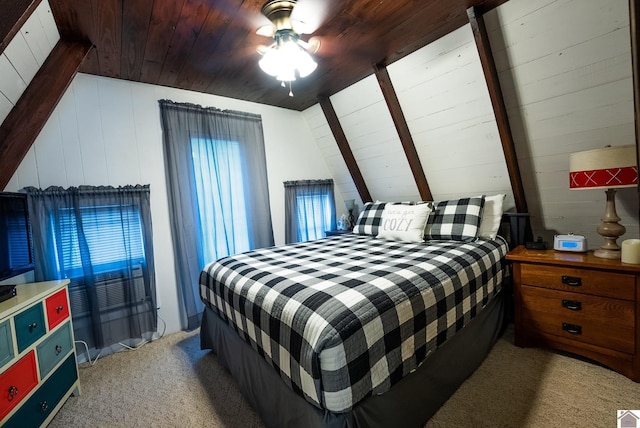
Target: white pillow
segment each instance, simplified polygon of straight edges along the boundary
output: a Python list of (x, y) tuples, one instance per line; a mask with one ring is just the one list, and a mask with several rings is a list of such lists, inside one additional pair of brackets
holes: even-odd
[(497, 194), (497, 195), (485, 197), (485, 201), (478, 233), (478, 237), (488, 239), (495, 239), (499, 229), (503, 212), (503, 202), (506, 196), (505, 194)]
[(410, 242), (424, 242), (424, 231), (430, 211), (430, 207), (426, 204), (414, 205), (387, 204), (383, 210), (381, 222), (378, 233), (377, 238), (397, 241)]

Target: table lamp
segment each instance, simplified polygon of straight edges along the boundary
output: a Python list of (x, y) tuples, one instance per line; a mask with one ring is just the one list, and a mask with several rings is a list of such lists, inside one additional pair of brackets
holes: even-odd
[(355, 200), (353, 199), (349, 199), (351, 200), (346, 200), (344, 201), (346, 209), (348, 210), (349, 214), (348, 218), (349, 218), (350, 225), (352, 228), (355, 224), (355, 219), (353, 213), (355, 206)]
[(600, 224), (597, 228), (597, 232), (604, 238), (604, 243), (594, 252), (594, 256), (610, 259), (621, 259), (620, 248), (617, 243), (617, 238), (624, 234), (627, 228), (618, 223), (620, 219), (616, 213), (615, 202), (616, 188), (637, 187), (638, 183), (638, 174), (636, 162), (636, 145), (624, 145), (622, 146), (607, 146), (603, 148), (578, 152), (570, 154), (570, 189), (574, 190), (595, 189), (606, 189), (606, 206), (604, 215)]

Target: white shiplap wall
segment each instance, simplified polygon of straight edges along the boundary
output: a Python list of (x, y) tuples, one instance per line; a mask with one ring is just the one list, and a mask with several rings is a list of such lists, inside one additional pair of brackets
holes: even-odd
[(2, 123), (20, 97), (60, 38), (48, 1), (41, 2), (36, 9), (8, 45), (0, 56), (0, 123)]
[[(612, 145), (634, 144), (633, 101), (628, 2), (624, 0), (539, 0), (534, 2), (511, 0), (487, 16), (487, 24), (512, 127), (534, 229), (550, 239), (553, 232), (573, 232), (587, 235), (591, 247), (599, 246), (603, 239), (594, 231), (604, 211), (605, 195), (601, 190), (568, 191), (568, 159), (569, 153)], [(638, 237), (638, 208), (637, 192), (633, 189), (623, 189), (618, 192), (618, 213), (628, 231), (624, 238)]]
[[(568, 153), (597, 147), (633, 143), (634, 139), (628, 11), (627, 0), (510, 0), (485, 16), (510, 119), (535, 232), (549, 240), (556, 231), (587, 234), (592, 248), (601, 242), (594, 230), (604, 209), (603, 191), (568, 191)], [(339, 215), (343, 199), (360, 198), (319, 105), (300, 113), (191, 92), (95, 77), (79, 74), (6, 189), (13, 190), (26, 186), (151, 183), (157, 273), (162, 316), (170, 322), (169, 332), (178, 329), (175, 284), (157, 100), (165, 98), (262, 114), (266, 141), (271, 205), (276, 243), (284, 242), (283, 180), (334, 177)], [(508, 193), (507, 208), (514, 204), (491, 106), (471, 31), (467, 25), (388, 67), (434, 197), (440, 199), (477, 194)], [(373, 75), (330, 97), (373, 198), (385, 200), (419, 199), (418, 192), (376, 79)], [(45, 1), (0, 59), (0, 117), (4, 118), (43, 61), (43, 55), (59, 38)], [(633, 188), (618, 192), (618, 211), (628, 229), (626, 237), (638, 237), (637, 194)]]
[[(485, 16), (488, 31), (509, 115), (535, 234), (551, 242), (553, 234), (572, 232), (586, 235), (592, 248), (603, 242), (595, 230), (604, 211), (604, 191), (568, 191), (568, 157), (571, 152), (612, 145), (634, 144), (634, 135), (628, 9), (627, 0), (510, 0)], [(497, 128), (471, 28), (467, 25), (389, 66), (388, 70), (399, 99), (434, 198), (443, 199), (480, 194), (507, 193), (506, 208), (514, 208), (514, 202)], [(414, 199), (419, 197), (380, 90), (372, 76), (330, 97), (373, 198), (387, 200)], [(346, 195), (357, 195), (319, 106), (314, 106), (303, 113), (337, 180), (339, 190)], [(638, 201), (635, 189), (623, 189), (618, 192), (618, 212), (628, 231), (623, 238), (638, 237)]]
[[(180, 330), (174, 262), (169, 221), (169, 210), (166, 186), (158, 99), (165, 99), (256, 113), (262, 116), (267, 164), (271, 210), (276, 244), (284, 244), (284, 180), (327, 178), (332, 176), (300, 112), (181, 90), (87, 75), (78, 73), (5, 190), (15, 191), (26, 186), (45, 188), (49, 186), (105, 185), (150, 184), (156, 278), (160, 315), (168, 323), (167, 332)], [(337, 200), (343, 200), (338, 192)]]

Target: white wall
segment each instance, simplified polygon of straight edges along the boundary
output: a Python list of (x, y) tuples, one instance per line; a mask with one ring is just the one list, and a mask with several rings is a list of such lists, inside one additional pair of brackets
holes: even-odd
[(49, 186), (105, 185), (150, 184), (156, 274), (160, 316), (168, 323), (167, 332), (180, 330), (173, 254), (169, 224), (169, 212), (165, 178), (161, 128), (158, 99), (166, 99), (261, 114), (263, 123), (271, 209), (276, 244), (284, 244), (284, 180), (327, 178), (331, 175), (300, 113), (288, 110), (198, 93), (83, 74), (78, 74), (72, 83), (5, 190), (15, 191), (26, 186), (45, 188)]
[[(568, 191), (568, 154), (599, 147), (634, 143), (633, 100), (627, 0), (510, 0), (485, 16), (511, 123), (535, 234), (551, 240), (554, 233), (572, 232), (587, 235), (592, 249), (602, 241), (595, 231), (604, 210), (604, 191)], [(276, 243), (284, 242), (283, 180), (334, 177), (339, 215), (343, 211), (342, 200), (353, 198), (362, 203), (320, 107), (316, 105), (301, 113), (186, 91), (88, 76), (78, 75), (6, 190), (16, 190), (24, 186), (151, 183), (161, 316), (177, 329), (176, 294), (157, 100), (163, 98), (262, 114), (265, 135), (271, 205)], [(435, 199), (481, 194), (508, 193), (507, 209), (514, 204), (492, 109), (471, 30), (467, 25), (387, 67)], [(330, 97), (373, 199), (385, 200), (419, 199), (418, 192), (376, 79), (371, 76)], [(9, 52), (0, 57), (0, 112), (9, 110), (34, 73)], [(632, 188), (618, 191), (618, 213), (628, 230), (624, 238), (639, 237), (637, 192)], [(20, 32), (37, 65), (38, 42)], [(42, 24), (29, 33), (51, 34), (50, 24)], [(44, 1), (38, 20), (47, 16), (48, 5)], [(56, 34), (46, 37), (51, 47)]]
[[(535, 235), (541, 235), (551, 243), (554, 233), (586, 234), (592, 249), (603, 242), (595, 230), (604, 211), (605, 199), (604, 190), (570, 191), (568, 187), (568, 158), (570, 153), (611, 145), (634, 144), (632, 75), (629, 36), (628, 2), (624, 0), (510, 0), (484, 16), (508, 111)], [(506, 208), (514, 208), (514, 202), (494, 115), (470, 25), (466, 25), (389, 66), (388, 71), (400, 102), (435, 200), (480, 194), (507, 193)], [(420, 199), (376, 79), (371, 76), (330, 97), (373, 199), (389, 200)], [(357, 198), (357, 193), (319, 106), (314, 106), (303, 113), (342, 194)], [(637, 193), (635, 189), (620, 189), (617, 200), (618, 213), (628, 230), (623, 239), (639, 236)]]

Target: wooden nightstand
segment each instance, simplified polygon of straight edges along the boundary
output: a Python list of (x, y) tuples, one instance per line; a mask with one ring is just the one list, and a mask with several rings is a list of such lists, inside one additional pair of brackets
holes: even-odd
[(506, 258), (513, 262), (513, 272), (515, 311), (515, 344), (522, 347), (533, 346), (544, 346), (581, 355), (603, 364), (635, 381), (640, 383), (640, 265), (624, 264), (617, 260), (604, 259), (593, 256), (593, 252), (583, 253), (560, 252), (553, 250), (528, 250), (523, 246), (519, 246), (508, 254)]

